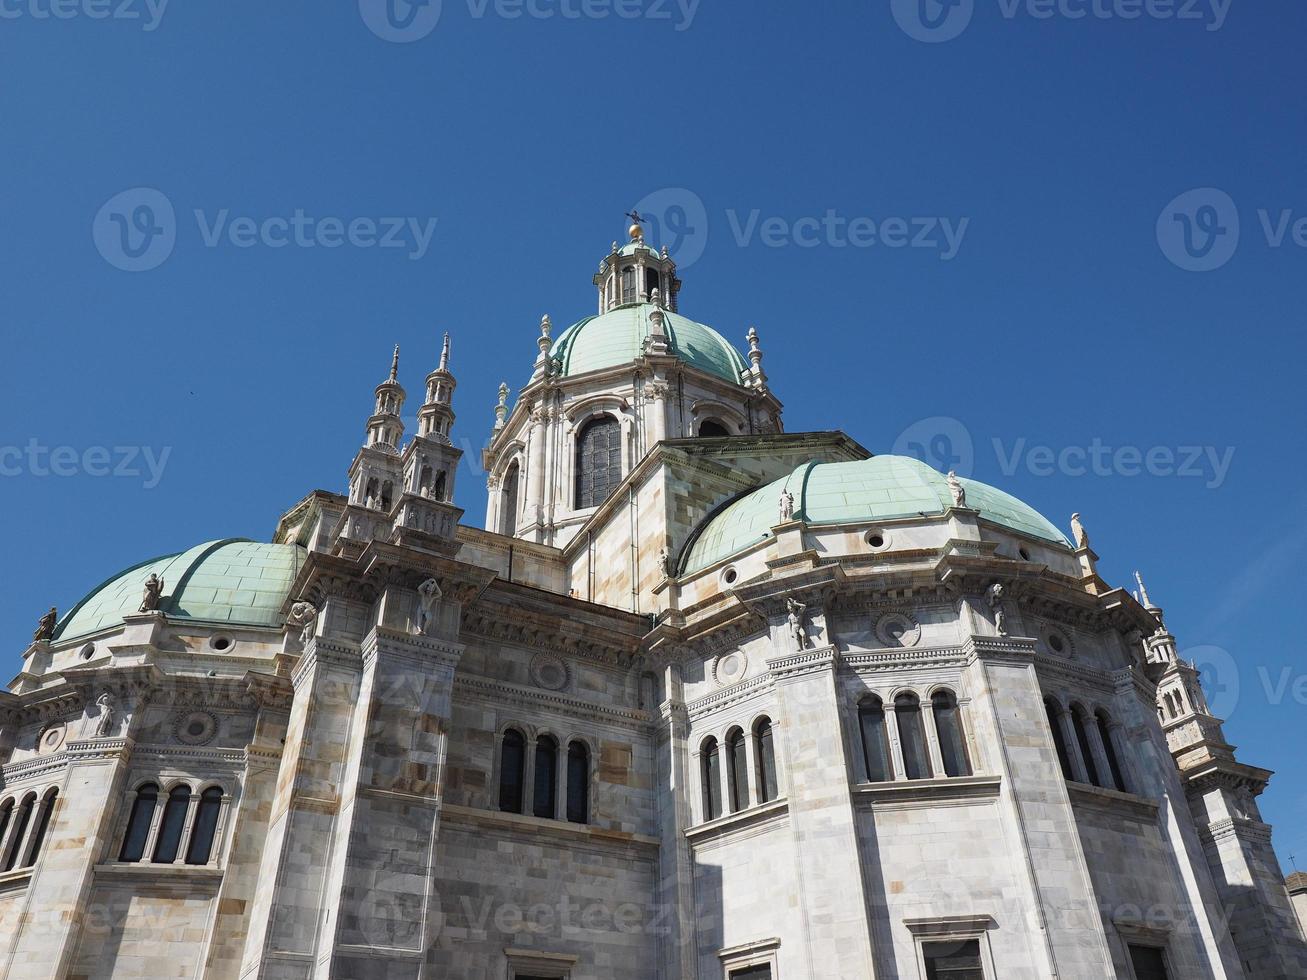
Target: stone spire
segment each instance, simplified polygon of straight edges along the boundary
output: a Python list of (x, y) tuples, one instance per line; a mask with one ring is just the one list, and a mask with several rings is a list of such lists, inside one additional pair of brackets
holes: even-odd
[(748, 380), (748, 386), (756, 388), (761, 388), (765, 387), (766, 377), (762, 367), (763, 353), (760, 347), (758, 334), (755, 327), (750, 326), (746, 336), (749, 346), (749, 359), (751, 363), (750, 376)]
[(508, 413), (507, 402), (509, 396), (510, 390), (506, 382), (501, 382), (498, 391), (498, 403), (495, 410), (495, 420), (494, 430), (497, 432), (503, 429), (505, 425)]
[(671, 352), (670, 340), (666, 333), (665, 318), (660, 290), (655, 286), (650, 296), (650, 302), (654, 308), (649, 312), (650, 332), (645, 341), (645, 353), (656, 355), (665, 355)]
[(397, 381), (400, 347), (395, 345), (389, 377), (375, 388), (374, 412), (367, 424), (365, 446), (377, 447), (397, 452), (403, 437), (404, 427), (400, 417), (406, 397), (405, 389)]
[(552, 322), (549, 314), (543, 314), (540, 325), (540, 334), (537, 340), (538, 353), (535, 362), (532, 377), (533, 382), (548, 377), (550, 373), (550, 358), (549, 351), (552, 345)]
[(443, 443), (449, 443), (449, 436), (455, 416), (452, 406), (452, 396), (457, 383), (449, 368), (451, 341), (447, 331), (444, 335), (442, 350), (438, 366), (426, 379), (426, 400), (419, 412), (419, 435)]

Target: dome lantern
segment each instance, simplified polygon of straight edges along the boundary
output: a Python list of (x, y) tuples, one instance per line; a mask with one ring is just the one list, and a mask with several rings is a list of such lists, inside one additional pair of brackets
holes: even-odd
[(598, 291), (598, 311), (600, 315), (624, 305), (652, 303), (656, 291), (661, 298), (661, 306), (676, 312), (681, 282), (675, 273), (676, 265), (665, 247), (660, 253), (645, 242), (643, 224), (650, 219), (635, 212), (630, 212), (629, 242), (620, 248), (615, 242), (609, 255), (601, 261), (599, 271), (592, 280)]

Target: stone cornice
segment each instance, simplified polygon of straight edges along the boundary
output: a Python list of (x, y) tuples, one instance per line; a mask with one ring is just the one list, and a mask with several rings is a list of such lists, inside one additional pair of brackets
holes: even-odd
[(477, 829), (481, 832), (494, 832), (505, 835), (522, 836), (538, 842), (543, 838), (566, 842), (573, 847), (591, 847), (606, 853), (615, 851), (633, 852), (636, 857), (655, 860), (660, 847), (659, 839), (650, 836), (611, 830), (592, 825), (533, 817), (444, 803), (441, 809), (441, 822)]
[(839, 650), (833, 646), (823, 646), (769, 659), (766, 662), (771, 675), (778, 681), (784, 681), (801, 677), (809, 674), (833, 671), (840, 659)]
[(1128, 818), (1147, 824), (1156, 824), (1159, 811), (1159, 803), (1155, 800), (1128, 793), (1082, 783), (1068, 782), (1067, 787), (1073, 807), (1094, 810), (1115, 818)]
[(857, 806), (878, 809), (917, 809), (972, 804), (987, 804), (995, 802), (999, 797), (1001, 785), (1000, 776), (982, 776), (938, 778), (921, 780), (898, 780), (890, 782), (856, 784), (852, 790), (854, 801)]
[(691, 720), (697, 720), (714, 712), (772, 690), (774, 683), (771, 673), (764, 673), (692, 700), (683, 706)]
[(789, 817), (789, 804), (786, 798), (779, 799), (720, 817), (708, 822), (686, 829), (683, 834), (697, 852), (718, 845), (738, 842), (762, 835), (787, 822)]
[(1197, 829), (1200, 840), (1206, 846), (1218, 846), (1223, 841), (1229, 838), (1270, 846), (1272, 838), (1272, 828), (1264, 822), (1241, 818), (1225, 818), (1206, 825), (1199, 825)]
[(510, 704), (537, 709), (563, 711), (574, 717), (598, 723), (618, 726), (624, 729), (650, 727), (655, 720), (649, 712), (636, 709), (613, 708), (596, 704), (562, 693), (524, 687), (502, 681), (457, 674), (454, 681), (455, 697), (476, 698), (497, 705)]
[(858, 673), (869, 673), (925, 666), (964, 666), (972, 659), (970, 646), (959, 645), (942, 647), (897, 647), (851, 653), (842, 652), (841, 659), (845, 666)]

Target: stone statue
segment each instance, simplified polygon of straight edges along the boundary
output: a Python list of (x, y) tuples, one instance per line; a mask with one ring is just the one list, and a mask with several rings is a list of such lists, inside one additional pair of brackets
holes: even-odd
[(316, 620), (319, 612), (314, 605), (306, 601), (301, 600), (294, 603), (287, 620), (287, 625), (293, 628), (299, 627), (301, 642), (307, 644), (312, 637)]
[(51, 607), (49, 611), (41, 618), (33, 635), (34, 642), (39, 642), (52, 640), (58, 617), (56, 607)]
[(144, 584), (142, 604), (141, 602), (138, 612), (143, 613), (158, 611), (165, 586), (165, 582), (152, 572)]
[(994, 582), (987, 591), (988, 602), (993, 614), (996, 631), (999, 636), (1008, 636), (1006, 625), (1006, 615), (1004, 607), (1005, 591), (1002, 583)]
[(785, 523), (792, 520), (794, 516), (794, 498), (786, 486), (782, 491), (779, 500), (779, 519), (778, 523)]
[(95, 737), (100, 738), (108, 737), (113, 727), (114, 721), (113, 698), (108, 692), (103, 692), (95, 702), (100, 709), (99, 718), (95, 731)]
[(442, 592), (437, 581), (433, 578), (429, 578), (418, 587), (419, 604), (414, 619), (413, 630), (416, 635), (429, 635), (432, 628), (435, 624), (435, 604), (442, 596)]
[(674, 571), (670, 554), (666, 546), (660, 548), (659, 563), (659, 567), (665, 578), (670, 578), (674, 577)]
[(1071, 516), (1071, 527), (1073, 536), (1077, 549), (1087, 549), (1089, 546), (1089, 538), (1085, 529), (1081, 521), (1081, 516), (1078, 512)]
[(800, 651), (806, 649), (810, 646), (805, 627), (807, 605), (792, 598), (787, 598), (786, 603), (788, 628), (794, 640), (796, 647)]
[(952, 496), (954, 507), (961, 508), (965, 508), (967, 505), (965, 488), (957, 476), (955, 471), (950, 470), (946, 477), (947, 484)]

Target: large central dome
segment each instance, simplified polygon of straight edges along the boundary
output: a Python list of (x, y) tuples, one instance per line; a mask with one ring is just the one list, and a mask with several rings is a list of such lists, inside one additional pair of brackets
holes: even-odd
[[(648, 302), (616, 307), (605, 313), (584, 319), (565, 330), (554, 342), (550, 353), (561, 365), (561, 375), (572, 376), (630, 363), (643, 355), (645, 340), (651, 334), (650, 314), (657, 308)], [(673, 353), (685, 363), (737, 385), (748, 366), (742, 355), (724, 338), (712, 328), (664, 309), (666, 333)]]

